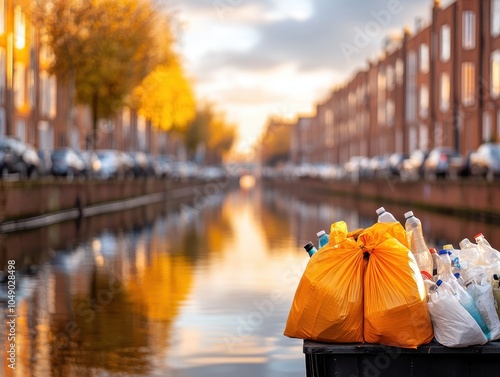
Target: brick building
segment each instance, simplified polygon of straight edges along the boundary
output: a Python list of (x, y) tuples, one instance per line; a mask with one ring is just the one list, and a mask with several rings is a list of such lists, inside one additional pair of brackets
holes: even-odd
[[(440, 146), (454, 147), (462, 153), (475, 149), (484, 141), (500, 141), (500, 0), (458, 0), (444, 8), (435, 0), (432, 5), (430, 18), (426, 24), (419, 21), (413, 34), (406, 29), (399, 40), (394, 40), (386, 45), (377, 61), (370, 62), (367, 69), (359, 71), (348, 81), (332, 91), (331, 95), (318, 106), (316, 113), (311, 119), (309, 133), (323, 144), (312, 143), (314, 153), (300, 155), (308, 159), (297, 159), (293, 162), (319, 162), (342, 163), (348, 161), (350, 157), (361, 155), (369, 157), (396, 152), (410, 153), (416, 149), (428, 150)], [(291, 137), (300, 138), (301, 132), (294, 132)], [(301, 144), (301, 140), (292, 140), (292, 145)]]
[[(38, 32), (31, 22), (29, 13), (30, 1), (10, 0), (0, 0), (0, 135), (11, 135), (34, 146), (38, 149), (50, 149), (68, 146), (80, 149), (86, 149), (92, 147), (92, 122), (89, 107), (75, 107), (70, 113), (68, 88), (60, 83), (55, 76), (48, 73), (53, 57), (47, 50)], [(177, 147), (177, 141), (168, 139), (166, 132), (159, 130), (148, 121), (140, 116), (132, 109), (125, 108), (113, 119), (100, 121), (97, 134), (97, 148), (114, 148), (124, 150), (141, 150), (155, 153), (166, 153), (171, 143)]]

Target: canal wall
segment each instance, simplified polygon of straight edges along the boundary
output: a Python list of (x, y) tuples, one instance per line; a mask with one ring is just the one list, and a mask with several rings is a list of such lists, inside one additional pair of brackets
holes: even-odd
[(206, 196), (212, 195), (230, 188), (236, 184), (229, 178), (215, 182), (192, 180), (186, 182), (149, 178), (147, 179), (98, 181), (99, 180), (55, 180), (17, 181), (0, 181), (0, 232), (5, 232), (33, 228), (52, 224), (57, 222), (119, 211), (169, 200), (194, 200), (198, 203)]
[(488, 182), (480, 180), (434, 181), (403, 181), (387, 179), (353, 182), (344, 181), (328, 182), (312, 179), (303, 179), (294, 181), (280, 180), (265, 180), (263, 184), (307, 198), (317, 196), (322, 193), (328, 195), (350, 198), (356, 200), (369, 200), (377, 202), (381, 207), (390, 204), (404, 205), (410, 208), (419, 208), (453, 215), (466, 216), (491, 221), (500, 221), (500, 182)]

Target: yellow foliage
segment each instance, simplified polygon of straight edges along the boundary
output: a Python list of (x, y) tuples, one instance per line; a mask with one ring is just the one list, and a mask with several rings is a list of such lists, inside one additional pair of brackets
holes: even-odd
[(138, 104), (140, 114), (151, 120), (154, 126), (164, 130), (173, 130), (182, 131), (195, 116), (195, 98), (190, 83), (185, 77), (182, 69), (178, 63), (159, 66), (142, 81), (141, 85), (134, 90), (134, 97)]
[(227, 123), (227, 122), (222, 115), (214, 117), (209, 125), (209, 132), (208, 147), (213, 150), (222, 153), (228, 152), (232, 145), (236, 136), (236, 128), (234, 125)]

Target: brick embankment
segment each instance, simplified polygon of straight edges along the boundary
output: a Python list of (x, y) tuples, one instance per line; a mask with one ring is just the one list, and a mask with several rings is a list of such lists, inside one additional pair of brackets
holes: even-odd
[(354, 182), (340, 181), (332, 182), (310, 179), (302, 179), (294, 182), (283, 180), (265, 181), (264, 184), (282, 190), (287, 190), (305, 198), (323, 193), (327, 195), (343, 196), (360, 200), (370, 200), (385, 204), (389, 203), (403, 205), (413, 208), (417, 208), (457, 215), (466, 216), (494, 221), (500, 221), (500, 181), (488, 182), (480, 180), (442, 181), (409, 181), (405, 182), (392, 179), (385, 179)]
[[(187, 200), (204, 194), (210, 182), (195, 181), (185, 182), (178, 182), (162, 179), (137, 179), (135, 180), (112, 180), (108, 181), (84, 180), (67, 181), (63, 180), (13, 181), (0, 181), (0, 232), (5, 232), (37, 227), (51, 224), (56, 222), (100, 214), (114, 212), (169, 200)], [(231, 186), (229, 181), (216, 185), (220, 192)]]

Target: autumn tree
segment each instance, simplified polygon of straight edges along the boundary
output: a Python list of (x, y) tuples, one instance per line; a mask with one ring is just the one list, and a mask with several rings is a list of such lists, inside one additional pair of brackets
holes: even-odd
[(169, 64), (160, 65), (151, 72), (134, 91), (134, 102), (139, 110), (139, 113), (152, 121), (153, 125), (165, 131), (175, 131), (180, 132), (184, 131), (188, 124), (195, 117), (195, 99), (189, 82), (186, 78), (180, 65), (176, 59), (172, 59)]
[[(70, 115), (73, 98), (77, 103), (91, 106), (93, 133), (95, 147), (98, 120), (112, 117), (124, 104), (132, 90), (158, 65), (167, 63), (171, 55), (170, 47), (171, 38), (167, 21), (161, 17), (162, 13), (157, 12), (152, 2), (148, 0), (92, 0), (88, 1), (72, 0), (34, 0), (32, 8), (32, 17), (33, 21), (42, 34), (42, 38), (55, 56), (50, 70), (68, 87), (69, 111)], [(159, 27), (164, 27), (164, 31), (159, 31)]]
[(291, 123), (285, 120), (271, 117), (268, 121), (260, 142), (261, 157), (263, 164), (273, 166), (289, 159), (291, 144), (290, 145), (291, 135)]
[(212, 104), (204, 104), (197, 110), (195, 118), (190, 122), (184, 134), (184, 140), (187, 148), (192, 154), (196, 151), (198, 147), (203, 146), (210, 155), (214, 156), (215, 160), (221, 161), (223, 156), (230, 150), (237, 136), (235, 125), (228, 123), (223, 113), (217, 113)]

